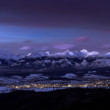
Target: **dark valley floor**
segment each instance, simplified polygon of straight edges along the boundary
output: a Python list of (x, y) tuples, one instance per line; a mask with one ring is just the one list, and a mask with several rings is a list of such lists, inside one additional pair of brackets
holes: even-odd
[(61, 90), (49, 92), (37, 92), (39, 93), (32, 91), (15, 91), (10, 93), (0, 94), (0, 106), (1, 110), (7, 109), (14, 110), (71, 110), (75, 109), (76, 106), (78, 108), (76, 109), (91, 108), (95, 109), (97, 106), (97, 108), (106, 107), (110, 105), (110, 89), (85, 89), (77, 88), (75, 89), (71, 89)]

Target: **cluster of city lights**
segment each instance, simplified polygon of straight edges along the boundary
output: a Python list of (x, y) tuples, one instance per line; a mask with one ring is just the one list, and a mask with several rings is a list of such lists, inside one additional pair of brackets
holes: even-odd
[(11, 85), (8, 87), (15, 89), (22, 89), (37, 88), (41, 89), (44, 88), (79, 88), (77, 87), (82, 88), (109, 88), (110, 86), (110, 80), (99, 80), (95, 81), (85, 81), (77, 83), (69, 83), (71, 82), (67, 83), (68, 82), (64, 83), (59, 82), (53, 83), (49, 82), (51, 83), (42, 83), (44, 82), (40, 83), (35, 83), (31, 84), (30, 82), (30, 84), (16, 85)]

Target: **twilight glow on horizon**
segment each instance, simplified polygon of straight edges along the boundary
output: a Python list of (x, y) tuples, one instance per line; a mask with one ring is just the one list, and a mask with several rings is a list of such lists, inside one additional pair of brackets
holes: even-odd
[(46, 51), (48, 50), (53, 52), (56, 51), (75, 50), (79, 50), (84, 48), (89, 50), (92, 51), (94, 50), (102, 52), (110, 51), (110, 1), (108, 0), (2, 0), (0, 3), (0, 49), (5, 50), (7, 50), (13, 52), (21, 52), (29, 50), (30, 51)]

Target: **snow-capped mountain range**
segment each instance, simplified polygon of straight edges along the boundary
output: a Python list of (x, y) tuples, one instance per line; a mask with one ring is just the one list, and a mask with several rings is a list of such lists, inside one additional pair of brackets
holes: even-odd
[(6, 66), (11, 67), (21, 67), (19, 66), (26, 67), (31, 67), (36, 69), (39, 70), (44, 69), (42, 70), (53, 68), (51, 69), (64, 68), (73, 68), (77, 69), (88, 68), (97, 68), (110, 67), (110, 52), (104, 54), (100, 54), (100, 53), (96, 51), (88, 52), (88, 51), (84, 49), (80, 51), (76, 51), (74, 52), (68, 50), (64, 52), (55, 53), (53, 54), (48, 51), (46, 52), (31, 52), (27, 54), (18, 55), (14, 55), (9, 53), (0, 53), (0, 67)]
[(59, 58), (57, 57), (68, 58), (80, 58), (95, 57), (110, 57), (110, 52), (103, 54), (98, 53), (100, 52), (94, 51), (90, 52), (85, 49), (84, 49), (80, 51), (74, 51), (74, 52), (67, 50), (63, 52), (60, 52), (52, 54), (48, 51), (44, 52), (31, 52), (27, 54), (17, 55), (12, 54), (8, 52), (7, 53), (5, 52), (0, 52), (0, 59), (8, 59), (19, 60), (19, 59), (27, 57), (28, 58), (32, 58), (47, 57), (52, 57)]
[[(74, 52), (67, 50), (63, 52), (53, 53), (48, 52), (50, 51), (42, 52), (31, 52), (27, 54), (22, 55), (22, 58), (23, 57), (32, 58), (47, 57), (60, 58), (58, 57), (63, 58), (82, 58), (93, 57), (97, 57), (110, 58), (110, 52), (103, 54), (98, 53), (100, 52), (94, 51), (90, 52), (85, 49), (84, 49), (80, 51), (74, 51)], [(21, 55), (19, 55), (20, 56), (21, 58)], [(19, 60), (19, 57), (18, 58)]]
[[(100, 53), (96, 51), (90, 52), (88, 52), (88, 51), (84, 49), (80, 51), (71, 52), (73, 51), (65, 50), (67, 51), (52, 54), (48, 51), (46, 52), (30, 53), (25, 56), (29, 58), (45, 57), (43, 56), (48, 57), (52, 57), (59, 58), (57, 57), (68, 58), (77, 58), (75, 57), (80, 58), (85, 58), (90, 56), (94, 56), (94, 57), (102, 55)], [(108, 54), (105, 54), (105, 56), (109, 56), (110, 54), (110, 53), (106, 53)]]

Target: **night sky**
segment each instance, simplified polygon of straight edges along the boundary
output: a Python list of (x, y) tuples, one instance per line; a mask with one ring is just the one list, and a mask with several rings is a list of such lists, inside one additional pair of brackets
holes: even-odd
[(96, 50), (97, 51), (103, 52), (110, 51), (110, 0), (1, 0), (0, 3), (0, 49), (5, 50), (7, 50), (13, 52), (35, 51), (45, 51), (49, 50), (53, 52), (56, 51), (64, 51), (68, 49), (71, 50), (79, 50), (84, 48), (89, 50), (90, 51)]

